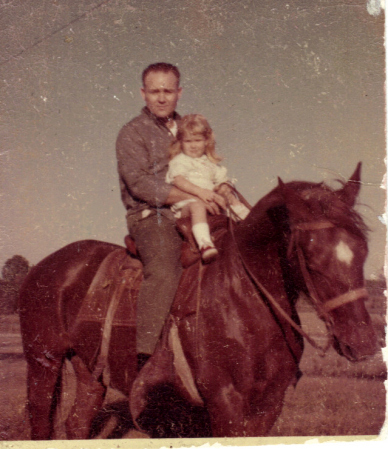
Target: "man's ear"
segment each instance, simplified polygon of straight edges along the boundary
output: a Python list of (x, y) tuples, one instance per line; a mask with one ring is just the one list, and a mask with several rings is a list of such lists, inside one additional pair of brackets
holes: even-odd
[(183, 88), (182, 87), (178, 87), (178, 101), (180, 99), (183, 91)]
[(141, 87), (140, 90), (141, 95), (144, 101), (145, 101), (145, 91), (144, 87)]

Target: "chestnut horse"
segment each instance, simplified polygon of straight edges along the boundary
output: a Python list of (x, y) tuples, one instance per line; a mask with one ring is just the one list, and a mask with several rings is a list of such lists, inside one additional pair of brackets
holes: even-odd
[(323, 184), (300, 182), (282, 183), (255, 205), (246, 219), (223, 233), (216, 242), (219, 252), (219, 258), (207, 266), (198, 262), (186, 269), (182, 277), (176, 298), (155, 352), (138, 375), (136, 374), (134, 328), (113, 327), (108, 361), (110, 370), (109, 380), (93, 375), (101, 338), (101, 326), (86, 325), (75, 339), (68, 330), (76, 318), (86, 293), (100, 264), (118, 247), (107, 243), (92, 241), (76, 242), (49, 256), (32, 269), (22, 288), (20, 300), (20, 315), (24, 351), (28, 365), (28, 403), (33, 439), (48, 439), (53, 437), (53, 418), (59, 394), (61, 368), (66, 357), (72, 361), (78, 379), (76, 400), (66, 424), (69, 438), (89, 438), (91, 422), (102, 405), (107, 383), (130, 397), (130, 409), (137, 428), (142, 428), (150, 398), (158, 387), (169, 386), (189, 403), (207, 411), (213, 437), (266, 436), (281, 412), (285, 392), (290, 383), (297, 380), (303, 348), (303, 339), (295, 304), (301, 292), (311, 298), (318, 314), (326, 323), (331, 342), (338, 352), (350, 360), (356, 361), (376, 353), (377, 347), (376, 336), (364, 303), (368, 295), (364, 287), (363, 266), (367, 255), (366, 228), (360, 217), (353, 209), (360, 187), (360, 163), (349, 181), (338, 190), (333, 190)]

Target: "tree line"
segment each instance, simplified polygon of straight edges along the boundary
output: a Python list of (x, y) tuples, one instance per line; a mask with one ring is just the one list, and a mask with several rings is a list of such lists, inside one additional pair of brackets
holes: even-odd
[[(7, 260), (2, 268), (0, 282), (0, 314), (12, 314), (18, 312), (19, 291), (22, 284), (30, 269), (32, 268), (26, 258), (19, 255), (15, 255)], [(370, 300), (372, 308), (386, 308), (386, 299), (384, 293), (387, 287), (383, 269), (375, 279), (366, 280), (366, 286), (371, 297)]]
[(20, 288), (31, 267), (28, 261), (23, 256), (15, 255), (7, 260), (2, 268), (0, 282), (0, 314), (10, 314), (18, 312), (18, 300)]

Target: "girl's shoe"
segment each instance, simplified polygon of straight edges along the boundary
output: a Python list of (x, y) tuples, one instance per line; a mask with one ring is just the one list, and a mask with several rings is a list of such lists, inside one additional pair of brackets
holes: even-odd
[(217, 249), (213, 246), (205, 246), (201, 248), (201, 256), (204, 263), (209, 263), (217, 258), (218, 254), (218, 253)]

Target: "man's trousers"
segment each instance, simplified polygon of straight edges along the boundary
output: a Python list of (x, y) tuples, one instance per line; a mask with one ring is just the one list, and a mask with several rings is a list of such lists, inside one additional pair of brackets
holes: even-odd
[(173, 222), (163, 215), (153, 213), (144, 219), (134, 220), (128, 217), (128, 227), (131, 236), (134, 240), (144, 267), (144, 278), (140, 288), (137, 306), (137, 353), (152, 354), (172, 304), (178, 285), (182, 271), (180, 260), (180, 254), (182, 242)]

